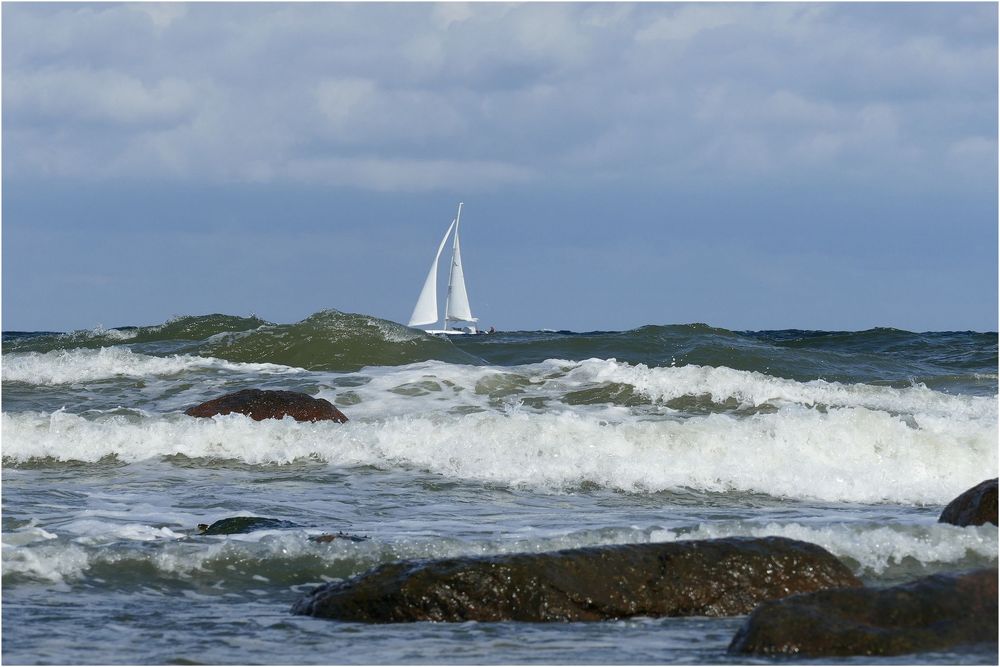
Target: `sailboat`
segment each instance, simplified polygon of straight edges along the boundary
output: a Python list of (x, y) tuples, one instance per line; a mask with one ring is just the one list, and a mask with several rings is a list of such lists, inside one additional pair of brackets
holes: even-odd
[[(478, 319), (472, 315), (465, 283), (460, 249), (459, 232), (460, 220), (463, 203), (459, 202), (457, 214), (442, 239), (408, 324), (408, 326), (421, 328), (437, 324), (439, 320), (437, 301), (437, 284), (438, 264), (449, 237), (454, 230), (451, 262), (444, 314), (444, 325), (442, 329), (424, 329), (427, 333), (441, 335), (472, 335), (480, 333), (477, 327)], [(461, 327), (453, 327), (453, 323), (460, 323)]]

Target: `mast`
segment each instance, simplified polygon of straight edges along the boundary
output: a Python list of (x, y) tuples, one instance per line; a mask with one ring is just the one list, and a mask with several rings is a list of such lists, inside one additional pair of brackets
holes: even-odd
[(459, 202), (458, 209), (455, 221), (455, 232), (453, 240), (453, 251), (451, 265), (449, 272), (449, 277), (444, 314), (444, 331), (448, 330), (449, 319), (448, 317), (452, 288), (452, 279), (454, 272), (455, 254), (455, 250), (458, 246), (458, 235), (461, 213), (463, 202)]

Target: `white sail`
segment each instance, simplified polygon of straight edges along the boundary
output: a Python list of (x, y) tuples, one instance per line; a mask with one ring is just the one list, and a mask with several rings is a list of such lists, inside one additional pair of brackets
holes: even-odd
[(461, 258), (458, 229), (456, 225), (451, 271), (449, 282), (449, 290), (447, 302), (447, 311), (445, 315), (446, 320), (476, 321), (471, 312), (464, 277), (464, 273)]
[(437, 296), (437, 276), (439, 260), (448, 238), (456, 224), (454, 219), (442, 239), (409, 322), (409, 326), (424, 326), (436, 323), (438, 319)]

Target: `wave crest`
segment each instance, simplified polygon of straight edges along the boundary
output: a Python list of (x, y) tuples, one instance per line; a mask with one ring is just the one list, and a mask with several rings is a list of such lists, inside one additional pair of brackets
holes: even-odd
[(972, 422), (953, 424), (949, 429), (920, 429), (886, 413), (860, 408), (811, 409), (794, 408), (745, 418), (715, 414), (678, 421), (633, 421), (617, 424), (579, 413), (535, 414), (514, 411), (504, 414), (483, 412), (456, 416), (403, 416), (342, 424), (294, 422), (290, 419), (255, 422), (240, 415), (195, 420), (182, 415), (126, 417), (110, 414), (90, 419), (64, 412), (3, 414), (4, 460), (14, 464), (43, 459), (93, 461), (113, 457), (126, 462), (180, 454), (193, 459), (234, 460), (253, 465), (270, 465), (312, 460), (340, 466), (406, 467), (478, 482), (556, 491), (588, 484), (635, 494), (689, 488), (712, 492), (752, 492), (781, 497), (867, 503), (943, 504), (982, 479), (983, 471), (997, 468), (996, 425)]

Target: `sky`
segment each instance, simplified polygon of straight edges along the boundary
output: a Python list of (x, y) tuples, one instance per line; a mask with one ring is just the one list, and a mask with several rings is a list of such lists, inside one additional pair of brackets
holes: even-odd
[(858, 330), (881, 326), (912, 330), (998, 330), (998, 20), (996, 3), (522, 3), (224, 3), (3, 3), (2, 17), (2, 329), (51, 331), (158, 324), (176, 316), (221, 313), (292, 323), (328, 307), (407, 323), (440, 239), (462, 200), (462, 251), (470, 302), (482, 326), (500, 329), (623, 330), (647, 324), (702, 323), (736, 330), (784, 328)]

